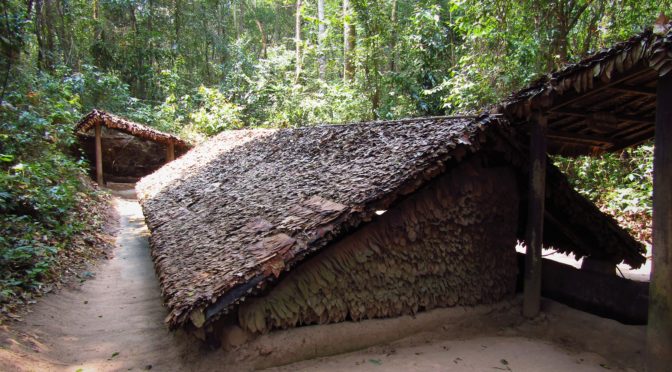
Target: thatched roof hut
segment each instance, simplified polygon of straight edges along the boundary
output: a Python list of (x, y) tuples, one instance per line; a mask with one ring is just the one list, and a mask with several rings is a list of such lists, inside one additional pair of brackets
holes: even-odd
[[(80, 145), (86, 157), (90, 159), (92, 173), (97, 175), (98, 182), (102, 185), (103, 179), (126, 182), (134, 182), (138, 179), (153, 172), (164, 164), (185, 153), (192, 145), (174, 135), (162, 132), (153, 128), (127, 120), (118, 116), (102, 111), (94, 109), (77, 123), (74, 130), (79, 140)], [(103, 168), (105, 175), (103, 178)]]
[[(363, 245), (362, 251), (381, 259), (392, 257), (390, 267), (406, 267), (392, 274), (374, 274), (375, 280), (398, 281), (411, 270), (418, 279), (442, 272), (439, 282), (454, 280), (449, 269), (436, 267), (424, 257), (431, 257), (432, 262), (458, 262), (455, 271), (464, 266), (473, 271), (461, 276), (484, 277), (487, 282), (472, 282), (466, 287), (491, 286), (492, 291), (475, 296), (459, 292), (463, 302), (451, 299), (451, 289), (442, 287), (434, 299), (418, 296), (416, 301), (440, 306), (494, 301), (509, 292), (516, 273), (514, 253), (515, 237), (521, 237), (525, 224), (528, 151), (511, 130), (506, 120), (496, 116), (452, 118), (428, 118), (276, 130), (272, 129), (225, 131), (138, 183), (139, 196), (151, 235), (152, 254), (166, 304), (170, 312), (166, 320), (172, 329), (191, 323), (201, 328), (253, 298), (267, 294), (295, 268), (302, 269), (293, 281), (299, 283), (326, 260), (339, 260), (338, 243), (359, 232), (347, 249)], [(582, 196), (576, 193), (557, 169), (549, 165), (546, 244), (575, 255), (600, 257), (637, 266), (644, 262), (643, 247)], [(337, 298), (340, 308), (324, 319), (314, 319), (316, 313), (286, 312), (283, 319), (266, 319), (256, 330), (314, 321), (319, 322), (394, 315), (418, 310), (418, 304), (408, 299), (409, 308), (356, 310), (350, 302)], [(488, 267), (459, 265), (461, 251), (486, 255), (491, 246), (504, 256), (484, 259)], [(378, 229), (392, 230), (380, 251), (367, 237)], [(342, 261), (334, 272), (341, 281), (348, 277), (348, 264)], [(244, 309), (247, 314), (260, 314), (261, 305)], [(426, 212), (404, 212), (424, 204)], [(445, 224), (451, 230), (432, 235)], [(389, 226), (403, 226), (408, 230), (401, 233)], [(417, 259), (422, 269), (409, 269)], [(459, 234), (461, 230), (469, 231), (470, 240)], [(449, 248), (442, 245), (449, 239), (455, 240)], [(500, 287), (497, 275), (506, 279)], [(444, 252), (441, 258), (432, 256), (437, 252)], [(261, 321), (246, 319), (246, 324)]]
[(94, 109), (77, 123), (75, 127), (75, 133), (80, 134), (87, 133), (97, 125), (101, 125), (114, 130), (120, 131), (139, 138), (167, 145), (172, 144), (178, 149), (187, 149), (192, 146), (187, 142), (174, 135), (160, 131), (155, 129), (100, 110)]

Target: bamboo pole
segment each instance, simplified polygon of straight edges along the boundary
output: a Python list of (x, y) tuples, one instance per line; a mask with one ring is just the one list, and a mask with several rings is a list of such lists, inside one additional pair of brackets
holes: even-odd
[(175, 159), (175, 156), (174, 143), (170, 142), (167, 146), (166, 161), (167, 164)]
[(546, 137), (547, 127), (547, 118), (539, 113), (535, 113), (530, 134), (530, 156), (529, 191), (526, 236), (526, 254), (524, 278), (524, 290), (523, 313), (524, 317), (533, 318), (539, 313), (541, 297), (541, 275), (543, 231), (545, 193), (546, 163), (546, 155), (547, 141)]
[(672, 192), (672, 125), (672, 73), (659, 78), (657, 85), (654, 163), (653, 218), (653, 260), (650, 281), (649, 304), (649, 313), (647, 331), (648, 372), (669, 371), (672, 366)]
[(95, 127), (95, 145), (96, 167), (96, 180), (99, 186), (104, 186), (103, 172), (102, 151), (102, 143), (101, 126), (98, 122)]

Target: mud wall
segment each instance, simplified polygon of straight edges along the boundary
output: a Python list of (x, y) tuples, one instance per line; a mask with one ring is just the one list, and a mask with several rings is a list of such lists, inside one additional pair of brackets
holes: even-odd
[[(105, 181), (134, 181), (153, 172), (166, 163), (166, 145), (136, 137), (116, 130), (103, 127), (102, 133), (103, 166)], [(95, 175), (95, 136), (92, 129), (87, 135), (79, 137), (80, 146), (89, 162), (91, 174)], [(176, 156), (180, 155), (176, 148)]]
[(264, 333), (275, 328), (287, 328), (305, 324), (316, 324), (397, 316), (434, 308), (492, 303), (515, 293), (517, 269), (515, 246), (519, 202), (515, 174), (512, 168), (483, 168), (476, 157), (434, 181), (364, 227), (329, 247), (294, 270), (265, 296), (247, 299), (239, 308), (238, 321), (241, 327), (251, 332)]

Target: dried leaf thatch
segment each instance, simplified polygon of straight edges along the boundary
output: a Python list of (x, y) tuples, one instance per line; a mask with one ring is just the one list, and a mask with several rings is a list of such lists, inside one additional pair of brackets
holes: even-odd
[[(191, 322), (199, 326), (215, 315), (228, 311), (251, 294), (258, 293), (265, 284), (307, 257), (372, 219), (377, 210), (384, 210), (457, 164), (468, 154), (479, 151), (487, 139), (489, 148), (497, 147), (499, 152), (494, 161), (509, 162), (523, 174), (527, 171), (526, 158), (502, 143), (512, 140), (495, 140), (508, 126), (505, 120), (487, 115), (478, 119), (460, 118), (436, 118), (277, 130), (243, 130), (224, 132), (142, 180), (137, 187), (151, 235), (152, 254), (169, 314), (166, 320), (172, 328)], [(618, 258), (637, 256), (640, 246), (632, 239), (618, 237)], [(597, 237), (613, 232), (598, 224), (592, 224), (587, 231)], [(605, 219), (604, 215), (597, 210), (587, 212), (592, 218)], [(582, 197), (571, 190), (565, 191), (571, 200)], [(577, 202), (578, 207), (558, 206), (574, 211), (586, 210)], [(610, 220), (604, 223), (610, 228), (616, 224)], [(599, 252), (605, 247), (598, 245), (592, 248)]]
[(614, 152), (630, 146), (635, 146), (653, 138), (655, 129), (656, 94), (658, 78), (672, 72), (672, 23), (657, 23), (654, 30), (648, 30), (610, 48), (601, 51), (577, 63), (568, 65), (559, 71), (548, 74), (526, 88), (513, 94), (492, 111), (508, 116), (512, 123), (525, 122), (535, 125), (531, 118), (535, 111), (548, 119), (548, 153), (566, 156), (597, 155), (606, 152)]
[(127, 133), (134, 136), (164, 144), (174, 144), (177, 149), (186, 149), (191, 147), (191, 145), (174, 135), (162, 132), (152, 128), (133, 122), (127, 120), (112, 114), (95, 109), (81, 119), (75, 127), (75, 133), (84, 134), (98, 124)]
[(495, 302), (515, 293), (517, 270), (515, 249), (519, 201), (516, 173), (514, 167), (485, 168), (480, 153), (432, 181), (363, 228), (328, 246), (317, 256), (308, 260), (290, 273), (266, 295), (246, 300), (238, 310), (239, 325), (251, 332), (264, 333), (272, 329), (293, 327), (299, 325), (399, 316), (439, 307), (466, 306)]
[(534, 109), (543, 109), (551, 105), (553, 96), (561, 95), (570, 90), (580, 93), (591, 90), (596, 82), (609, 82), (615, 74), (621, 73), (634, 67), (641, 63), (656, 70), (661, 77), (672, 71), (672, 23), (662, 26), (658, 26), (656, 31), (649, 29), (623, 42), (617, 44), (611, 48), (603, 50), (574, 64), (570, 64), (558, 71), (545, 75), (528, 87), (513, 94), (503, 102), (496, 111), (520, 118), (529, 118)]

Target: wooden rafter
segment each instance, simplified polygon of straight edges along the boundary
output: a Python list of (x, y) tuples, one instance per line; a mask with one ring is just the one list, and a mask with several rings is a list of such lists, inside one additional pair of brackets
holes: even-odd
[(625, 121), (638, 123), (653, 124), (654, 120), (653, 118), (649, 119), (642, 117), (633, 115), (615, 114), (608, 112), (583, 112), (575, 110), (564, 109), (564, 110), (555, 110), (549, 111), (554, 114), (572, 116), (591, 119), (601, 121), (605, 121), (611, 123), (616, 123)]
[(648, 128), (635, 136), (628, 139), (622, 140), (613, 146), (608, 149), (609, 152), (616, 152), (624, 149), (628, 147), (635, 146), (641, 144), (654, 137), (654, 128)]
[(613, 87), (618, 86), (622, 83), (632, 79), (634, 79), (653, 72), (655, 71), (648, 67), (641, 67), (634, 71), (616, 78), (608, 82), (594, 82), (593, 88), (582, 94), (572, 95), (564, 99), (562, 97), (555, 100), (553, 105), (547, 110), (554, 111), (585, 99), (598, 93), (603, 92)]
[(582, 142), (604, 144), (614, 144), (615, 142), (612, 138), (592, 135), (578, 133), (572, 132), (560, 132), (562, 131), (549, 130), (546, 137), (563, 140), (568, 140), (572, 142)]
[(609, 88), (609, 90), (627, 93), (631, 93), (651, 97), (656, 97), (656, 90), (654, 89), (643, 87), (635, 86), (631, 86), (622, 84), (622, 85), (613, 86)]

